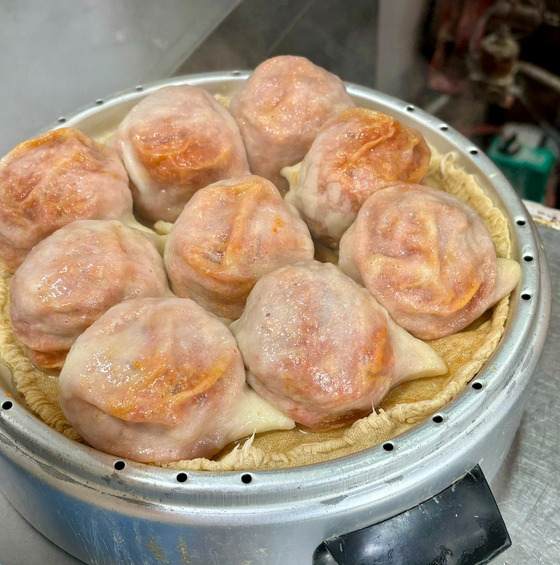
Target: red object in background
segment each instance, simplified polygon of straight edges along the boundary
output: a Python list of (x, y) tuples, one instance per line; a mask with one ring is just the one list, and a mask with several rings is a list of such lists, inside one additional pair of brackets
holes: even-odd
[(436, 33), (434, 53), (430, 61), (430, 69), (429, 86), (433, 89), (447, 94), (454, 95), (459, 94), (468, 79), (467, 56), (472, 42), (479, 43), (484, 32), (484, 26), (480, 26), (479, 23), (493, 3), (493, 0), (443, 0), (441, 8), (441, 14)]

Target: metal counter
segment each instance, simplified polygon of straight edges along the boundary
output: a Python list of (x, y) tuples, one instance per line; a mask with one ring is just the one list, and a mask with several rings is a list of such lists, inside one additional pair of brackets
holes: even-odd
[[(509, 453), (491, 486), (512, 539), (513, 545), (493, 561), (497, 565), (555, 565), (560, 563), (560, 483), (557, 478), (560, 467), (560, 443), (558, 439), (560, 432), (560, 369), (560, 264), (560, 230), (539, 224), (539, 230), (549, 262), (552, 281), (552, 315), (547, 339), (540, 362), (533, 379), (526, 410)], [(0, 565), (76, 565), (80, 562), (59, 549), (30, 526), (0, 494)]]
[(539, 364), (533, 379), (526, 409), (512, 446), (491, 486), (512, 540), (512, 546), (494, 561), (501, 565), (557, 565), (560, 561), (560, 483), (557, 478), (560, 467), (560, 443), (558, 439), (560, 432), (560, 332), (560, 230), (539, 225), (539, 230), (549, 263), (552, 286), (552, 312), (547, 338)]

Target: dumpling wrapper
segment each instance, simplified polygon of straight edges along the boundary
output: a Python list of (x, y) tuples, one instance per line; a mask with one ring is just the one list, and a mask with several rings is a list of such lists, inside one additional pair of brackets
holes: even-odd
[(314, 64), (304, 57), (292, 56), (278, 56), (266, 60), (257, 67), (242, 88), (232, 99), (230, 109), (239, 126), (246, 147), (251, 170), (255, 174), (270, 179), (282, 193), (287, 190), (288, 184), (280, 173), (282, 168), (301, 161), (320, 128), (325, 122), (346, 108), (356, 106), (339, 77)]
[(118, 127), (117, 133), (110, 143), (121, 156), (130, 177), (135, 210), (146, 219), (155, 222), (159, 220), (174, 222), (187, 202), (197, 190), (219, 180), (243, 175), (249, 171), (245, 148), (237, 125), (228, 111), (203, 89), (187, 85), (161, 87), (133, 107)]
[(415, 338), (394, 323), (387, 313), (368, 292), (330, 263), (307, 261), (279, 269), (262, 277), (251, 292), (243, 315), (229, 326), (237, 340), (248, 370), (247, 379), (256, 392), (301, 425), (313, 430), (328, 429), (348, 424), (370, 413), (392, 387), (407, 380), (443, 374), (447, 371), (445, 364), (430, 346)]
[(491, 237), (484, 223), (470, 207), (458, 198), (441, 190), (420, 185), (403, 184), (387, 188), (372, 195), (361, 208), (356, 220), (343, 236), (340, 244), (339, 267), (356, 281), (364, 285), (387, 310), (397, 323), (420, 339), (434, 339), (460, 331), (477, 319), (489, 308), (513, 290), (520, 279), (521, 269), (516, 261), (497, 257)]
[(140, 462), (172, 461), (212, 456), (229, 443), (253, 433), (275, 429), (291, 429), (295, 424), (247, 388), (242, 358), (232, 334), (221, 321), (190, 299), (168, 297), (132, 299), (112, 307), (77, 339), (69, 353), (59, 379), (60, 400), (63, 413), (75, 429), (96, 449)]
[(132, 199), (126, 171), (117, 154), (110, 149), (94, 141), (74, 128), (61, 128), (20, 144), (0, 161), (0, 255), (13, 273), (33, 246), (59, 228), (77, 219), (132, 219)]
[(61, 228), (35, 246), (13, 276), (10, 286), (10, 316), (15, 337), (25, 345), (29, 358), (36, 367), (48, 373), (58, 374), (68, 351), (77, 337), (111, 306), (127, 299), (143, 296), (163, 296), (170, 293), (163, 261), (155, 246), (155, 237), (127, 226), (116, 220), (78, 220)]
[(365, 108), (349, 108), (325, 124), (318, 133), (303, 161), (293, 167), (284, 169), (282, 173), (290, 181), (290, 188), (285, 198), (297, 208), (307, 224), (314, 239), (326, 247), (337, 249), (341, 236), (354, 220), (361, 206), (370, 195), (385, 187), (402, 182), (413, 183), (420, 182), (428, 169), (431, 153), (423, 137), (417, 130), (405, 126), (389, 115)]
[(248, 294), (256, 282), (262, 275), (283, 265), (313, 258), (314, 246), (308, 229), (293, 207), (286, 205), (276, 187), (269, 180), (253, 175), (215, 183), (198, 191), (185, 207), (168, 236), (164, 257), (173, 290), (179, 296), (190, 297), (215, 314), (228, 319), (236, 319), (242, 314)]

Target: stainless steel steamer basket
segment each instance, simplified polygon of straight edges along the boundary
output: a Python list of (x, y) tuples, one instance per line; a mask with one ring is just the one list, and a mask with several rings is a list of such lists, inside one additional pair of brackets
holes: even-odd
[[(89, 564), (167, 563), (307, 565), (320, 560), (315, 550), (326, 539), (385, 521), (440, 493), (479, 463), (487, 479), (494, 477), (511, 444), (525, 404), (528, 386), (544, 342), (548, 323), (550, 300), (550, 282), (545, 255), (536, 229), (525, 207), (499, 170), (480, 150), (445, 123), (402, 101), (350, 83), (347, 88), (358, 104), (391, 114), (405, 124), (420, 129), (430, 144), (440, 152), (456, 151), (459, 165), (477, 176), (488, 195), (510, 220), (515, 257), (522, 266), (522, 280), (513, 294), (510, 315), (500, 346), (472, 384), (437, 414), (443, 418), (439, 424), (430, 419), (392, 441), (390, 451), (380, 446), (331, 462), (286, 470), (217, 473), (203, 472), (182, 473), (121, 460), (72, 441), (54, 431), (29, 412), (14, 389), (9, 372), (2, 367), (2, 408), (0, 412), (0, 486), (5, 496), (31, 524), (61, 548)], [(60, 118), (54, 127), (75, 126), (94, 138), (106, 135), (137, 101), (162, 86), (189, 83), (226, 96), (236, 91), (250, 73), (235, 71), (181, 77), (134, 89), (94, 103), (70, 117)]]

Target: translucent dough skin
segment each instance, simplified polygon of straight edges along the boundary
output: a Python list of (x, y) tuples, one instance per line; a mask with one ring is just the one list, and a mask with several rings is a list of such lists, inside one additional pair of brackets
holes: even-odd
[(131, 180), (131, 187), (136, 211), (146, 219), (152, 221), (162, 220), (172, 222), (176, 220), (186, 203), (197, 190), (219, 180), (246, 174), (249, 170), (245, 148), (237, 125), (228, 111), (203, 89), (186, 85), (164, 87), (151, 94), (135, 106), (119, 125), (116, 136), (111, 142), (122, 157)]
[(245, 375), (242, 358), (231, 333), (224, 324), (190, 299), (169, 297), (165, 298), (142, 298), (126, 301), (111, 308), (77, 339), (69, 354), (59, 379), (61, 407), (66, 417), (91, 446), (102, 451), (141, 462), (172, 461), (213, 455), (228, 442), (231, 413), (242, 394)]
[(132, 200), (126, 172), (119, 158), (115, 152), (92, 140), (74, 128), (61, 128), (20, 144), (0, 161), (0, 256), (13, 272), (20, 264), (33, 246), (59, 228), (77, 219), (119, 219), (132, 212)]
[(370, 413), (391, 386), (394, 357), (386, 319), (369, 293), (339, 271), (334, 265), (312, 261), (281, 268), (261, 278), (249, 296), (246, 309), (240, 319), (231, 325), (248, 369), (247, 380), (257, 393), (302, 425), (313, 430), (327, 429), (347, 424)]
[(391, 116), (365, 108), (349, 108), (325, 124), (318, 134), (302, 163), (295, 184), (291, 185), (285, 199), (295, 205), (307, 223), (314, 238), (322, 244), (333, 249), (337, 249), (341, 236), (354, 220), (361, 206), (371, 194), (390, 185), (402, 183), (418, 183), (423, 179), (429, 165), (431, 153), (422, 135), (414, 129), (406, 127)]
[(459, 331), (478, 318), (489, 307), (497, 274), (496, 254), (490, 235), (484, 224), (472, 209), (456, 197), (439, 190), (419, 185), (398, 185), (375, 193), (363, 205), (356, 220), (341, 240), (339, 265), (342, 270), (365, 285), (376, 299), (386, 308), (397, 323), (420, 339), (433, 339)]
[(305, 58), (293, 56), (280, 56), (266, 60), (256, 68), (241, 91), (232, 100), (230, 109), (239, 126), (247, 150), (251, 171), (272, 181), (283, 193), (288, 187), (287, 181), (279, 174), (282, 168), (301, 161), (322, 125), (347, 107), (356, 106), (338, 77), (315, 65)]
[(285, 204), (278, 190), (270, 181), (258, 176), (247, 176), (242, 178), (214, 184), (198, 191), (184, 208), (168, 237), (164, 258), (174, 292), (178, 295), (190, 297), (218, 316), (235, 319), (240, 316), (245, 306), (246, 298), (256, 282), (262, 275), (286, 264), (313, 258), (314, 248), (309, 231), (296, 212)]
[(117, 221), (78, 220), (60, 229), (34, 247), (12, 278), (10, 289), (10, 313), (14, 334), (26, 347), (31, 361), (44, 372), (57, 374), (61, 369), (68, 351), (77, 337), (110, 307), (124, 300), (142, 296), (163, 296), (169, 292), (163, 261), (149, 235), (129, 227)]

